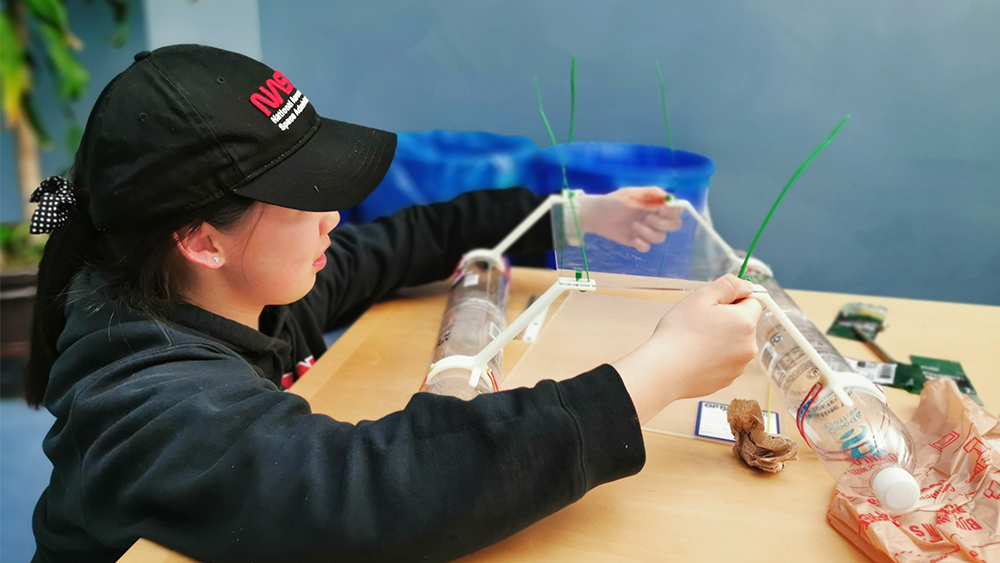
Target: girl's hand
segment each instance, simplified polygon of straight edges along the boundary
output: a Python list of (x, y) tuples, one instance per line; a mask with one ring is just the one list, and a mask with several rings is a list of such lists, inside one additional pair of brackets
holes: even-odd
[(729, 385), (757, 354), (756, 327), (762, 311), (760, 304), (749, 296), (753, 290), (753, 285), (732, 275), (727, 275), (692, 294), (676, 305), (661, 319), (650, 338), (633, 352), (612, 364), (620, 374), (637, 410), (641, 422), (647, 421), (674, 400), (708, 395)]
[[(666, 241), (666, 232), (678, 230), (681, 226), (681, 208), (670, 208), (665, 206), (667, 192), (657, 187), (625, 187), (606, 195), (583, 195), (576, 198), (582, 230), (586, 233), (594, 233), (620, 244), (633, 247), (642, 252), (647, 252), (653, 244), (658, 244)], [(567, 230), (573, 230), (572, 222), (567, 222)], [(569, 233), (569, 240), (575, 240), (574, 233)]]

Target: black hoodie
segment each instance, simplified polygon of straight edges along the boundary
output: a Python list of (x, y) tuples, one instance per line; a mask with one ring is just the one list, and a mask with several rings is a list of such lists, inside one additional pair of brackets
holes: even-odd
[[(418, 392), (402, 412), (353, 425), (312, 413), (306, 400), (281, 390), (326, 349), (322, 333), (398, 289), (445, 278), (468, 248), (493, 246), (542, 200), (524, 189), (469, 193), (449, 203), (411, 208), (365, 226), (349, 226), (332, 232), (327, 264), (309, 295), (292, 305), (268, 308), (262, 316), (260, 332), (189, 305), (175, 306), (162, 321), (149, 319), (106, 295), (98, 272), (86, 270), (76, 277), (67, 297), (67, 322), (43, 403), (57, 418), (42, 447), (55, 466), (50, 483), (36, 507), (33, 524), (38, 547), (34, 562), (114, 562), (141, 536), (203, 561), (438, 561), (456, 558), (498, 541), (573, 502), (594, 486), (638, 472), (644, 461), (643, 441), (634, 408), (617, 372), (606, 365), (567, 381), (486, 395), (469, 402)], [(513, 251), (550, 245), (550, 223), (542, 220)]]

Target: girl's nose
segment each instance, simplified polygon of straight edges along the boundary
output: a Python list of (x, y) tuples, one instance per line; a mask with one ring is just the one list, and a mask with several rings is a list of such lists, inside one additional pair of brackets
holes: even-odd
[(340, 223), (340, 215), (339, 211), (332, 211), (334, 212), (325, 213), (320, 225), (323, 234), (327, 234), (335, 228)]

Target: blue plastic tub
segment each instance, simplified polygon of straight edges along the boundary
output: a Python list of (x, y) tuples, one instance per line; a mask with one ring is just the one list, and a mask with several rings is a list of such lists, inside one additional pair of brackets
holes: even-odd
[[(604, 194), (626, 186), (658, 186), (679, 198), (689, 201), (700, 214), (706, 212), (709, 181), (716, 168), (712, 160), (699, 154), (658, 146), (624, 143), (598, 142), (580, 142), (546, 148), (535, 162), (534, 173), (529, 187), (538, 193), (546, 194), (558, 192), (564, 186), (561, 164), (565, 162), (568, 184), (571, 189), (581, 189), (590, 194)], [(641, 261), (634, 256), (606, 257), (608, 261), (597, 260), (590, 266), (612, 272), (663, 277), (688, 278), (697, 225), (692, 221), (687, 221), (680, 230), (670, 233), (666, 243), (655, 246)], [(584, 263), (577, 248), (560, 254), (560, 264), (582, 269)], [(605, 244), (596, 235), (587, 235), (587, 244), (591, 246)], [(647, 270), (637, 269), (637, 264), (648, 266)], [(555, 262), (550, 260), (549, 264), (554, 268)]]
[(712, 160), (699, 154), (657, 146), (626, 143), (598, 142), (579, 142), (546, 148), (535, 162), (535, 171), (529, 186), (538, 193), (555, 193), (563, 187), (561, 163), (565, 162), (569, 187), (593, 194), (608, 193), (624, 186), (658, 186), (680, 198), (688, 200), (700, 212), (704, 212), (710, 178), (717, 168)]
[(364, 223), (392, 213), (403, 207), (446, 201), (466, 192), (479, 189), (502, 188), (527, 185), (540, 150), (533, 140), (525, 137), (506, 136), (482, 132), (456, 132), (441, 130), (399, 133), (395, 158), (383, 182), (362, 204), (351, 209), (345, 218), (353, 222)]

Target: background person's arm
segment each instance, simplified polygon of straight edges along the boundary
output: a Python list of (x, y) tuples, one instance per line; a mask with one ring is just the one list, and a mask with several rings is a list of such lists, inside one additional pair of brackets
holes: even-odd
[[(327, 330), (356, 317), (373, 304), (399, 289), (445, 279), (453, 272), (463, 254), (473, 248), (489, 248), (496, 245), (545, 199), (523, 188), (469, 192), (449, 202), (411, 207), (364, 225), (347, 225), (332, 232), (327, 265), (317, 276), (316, 286), (300, 303), (319, 316), (325, 314)], [(513, 253), (552, 248), (551, 220), (547, 214), (509, 250)]]

